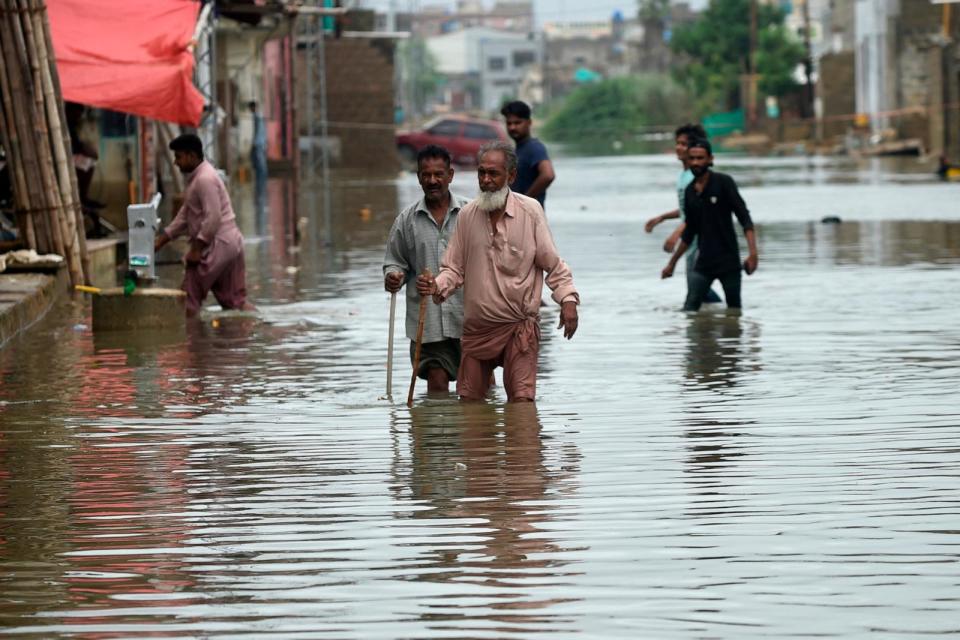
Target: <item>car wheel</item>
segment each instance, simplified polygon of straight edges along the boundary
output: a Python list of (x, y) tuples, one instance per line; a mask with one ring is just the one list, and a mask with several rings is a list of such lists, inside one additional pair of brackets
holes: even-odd
[(416, 171), (417, 151), (412, 146), (406, 145), (402, 145), (398, 147), (398, 154), (400, 158), (402, 166), (405, 170), (412, 171)]

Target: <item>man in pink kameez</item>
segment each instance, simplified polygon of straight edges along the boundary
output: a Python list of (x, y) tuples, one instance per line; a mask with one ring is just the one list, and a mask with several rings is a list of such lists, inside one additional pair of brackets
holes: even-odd
[(561, 305), (560, 324), (567, 339), (572, 338), (577, 328), (579, 296), (574, 287), (571, 271), (558, 254), (541, 206), (536, 200), (510, 191), (508, 186), (515, 177), (517, 160), (513, 147), (500, 141), (483, 145), (478, 156), (478, 177), (481, 195), (461, 210), (457, 227), (441, 262), (440, 272), (435, 279), (424, 275), (418, 277), (417, 286), (421, 295), (432, 295), (435, 303), (441, 302), (463, 285), (464, 322), (461, 345), (462, 357), (457, 379), (457, 391), (462, 399), (481, 400), (488, 392), (492, 371), (497, 366), (504, 367), (503, 380), (509, 401), (534, 401), (536, 389), (537, 361), (540, 339), (539, 313), (543, 282), (553, 291), (552, 298)]
[(182, 288), (187, 294), (186, 310), (189, 317), (198, 313), (208, 292), (212, 291), (223, 309), (254, 310), (253, 306), (246, 301), (245, 270), (243, 245), (244, 239), (238, 227), (230, 199), (225, 186), (212, 164), (205, 160), (200, 139), (195, 134), (184, 134), (173, 140), (169, 146), (174, 152), (176, 166), (188, 177), (183, 204), (172, 222), (156, 238), (154, 249), (158, 250), (175, 238), (187, 234), (190, 240), (190, 248), (184, 258), (186, 267)]

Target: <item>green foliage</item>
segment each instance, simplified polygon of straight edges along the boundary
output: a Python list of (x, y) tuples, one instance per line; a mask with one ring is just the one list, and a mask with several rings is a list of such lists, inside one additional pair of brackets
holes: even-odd
[(406, 72), (406, 89), (409, 93), (412, 107), (415, 113), (422, 114), (426, 112), (426, 108), (445, 80), (444, 76), (437, 72), (435, 59), (427, 47), (424, 39), (420, 37), (413, 37), (403, 42), (399, 49), (401, 63)]
[(760, 76), (758, 87), (763, 94), (780, 97), (792, 92), (799, 86), (794, 76), (795, 69), (803, 60), (805, 53), (804, 45), (796, 39), (782, 26), (771, 26), (758, 34), (758, 49), (756, 57), (757, 72)]
[(670, 14), (670, 0), (638, 0), (638, 17), (641, 22), (649, 22), (662, 23)]
[(667, 76), (652, 74), (641, 76), (631, 76), (609, 79), (581, 86), (566, 98), (563, 103), (552, 109), (544, 127), (541, 131), (544, 137), (560, 142), (582, 143), (587, 142), (609, 143), (614, 140), (621, 141), (634, 139), (646, 127), (675, 123), (690, 117), (693, 111), (686, 92)]
[[(695, 22), (678, 28), (674, 33), (671, 45), (675, 51), (688, 57), (690, 62), (676, 73), (678, 78), (694, 93), (697, 105), (702, 111), (725, 110), (741, 106), (739, 94), (740, 76), (752, 72), (750, 56), (750, 0), (710, 0), (708, 7)], [(787, 79), (802, 57), (802, 45), (797, 56), (797, 43), (783, 27), (784, 16), (780, 8), (757, 1), (758, 50), (756, 54), (757, 72), (768, 74), (769, 78), (761, 79), (761, 87), (771, 95), (782, 95), (792, 87)]]

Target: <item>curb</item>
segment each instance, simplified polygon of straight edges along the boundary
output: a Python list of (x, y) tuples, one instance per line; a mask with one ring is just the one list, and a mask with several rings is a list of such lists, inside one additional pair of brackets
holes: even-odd
[(54, 303), (67, 289), (66, 272), (62, 268), (56, 275), (47, 275), (34, 273), (0, 274), (0, 349), (4, 348), (9, 340), (39, 320), (47, 313)]

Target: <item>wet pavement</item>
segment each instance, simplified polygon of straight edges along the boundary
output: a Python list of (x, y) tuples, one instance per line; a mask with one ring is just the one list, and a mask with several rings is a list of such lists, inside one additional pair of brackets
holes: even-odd
[[(556, 160), (559, 178), (546, 203), (549, 221), (582, 295), (580, 330), (570, 343), (555, 333), (556, 309), (546, 309), (537, 406), (505, 405), (502, 389), (489, 404), (462, 405), (451, 398), (425, 398), (423, 386), (412, 411), (403, 406), (409, 369), (400, 356), (394, 379), (394, 402), (384, 399), (387, 309), (379, 270), (383, 241), (397, 208), (417, 195), (416, 181), (342, 184), (335, 192), (334, 246), (327, 246), (316, 196), (305, 197), (296, 211), (288, 185), (271, 181), (268, 217), (257, 220), (248, 190), (237, 191), (247, 236), (249, 285), (263, 318), (222, 316), (168, 335), (92, 334), (88, 302), (70, 300), (0, 352), (0, 633), (23, 638), (242, 637), (315, 638), (766, 638), (770, 637), (905, 638), (960, 635), (960, 401), (960, 328), (953, 296), (960, 288), (960, 189), (879, 161), (860, 165), (838, 160), (719, 158), (717, 167), (736, 176), (759, 229), (761, 270), (744, 280), (742, 316), (709, 307), (694, 316), (681, 313), (684, 279), (658, 280), (669, 222), (648, 236), (641, 228), (647, 217), (674, 207), (675, 164), (667, 155)], [(455, 184), (468, 196), (476, 191), (468, 170)]]

